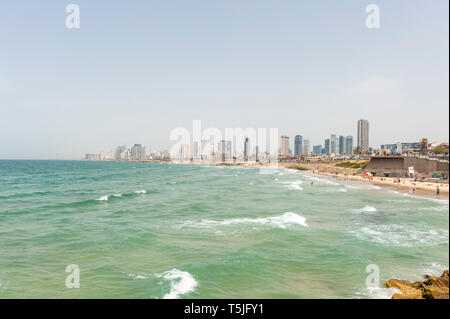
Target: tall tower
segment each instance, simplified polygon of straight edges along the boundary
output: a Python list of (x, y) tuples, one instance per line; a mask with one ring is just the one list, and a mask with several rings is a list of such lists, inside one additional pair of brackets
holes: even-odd
[(250, 146), (249, 143), (249, 138), (247, 138), (249, 137), (245, 138), (244, 145), (244, 160), (247, 161), (248, 161), (249, 157)]
[(368, 151), (369, 147), (369, 124), (368, 120), (361, 119), (358, 121), (357, 130), (357, 147), (359, 147), (362, 152)]
[(301, 155), (303, 150), (303, 137), (301, 135), (297, 135), (295, 136), (294, 155)]
[(346, 149), (345, 153), (348, 155), (352, 155), (353, 151), (353, 136), (347, 136), (346, 139), (346, 146), (345, 150)]
[(289, 137), (287, 136), (281, 136), (281, 155), (289, 155)]

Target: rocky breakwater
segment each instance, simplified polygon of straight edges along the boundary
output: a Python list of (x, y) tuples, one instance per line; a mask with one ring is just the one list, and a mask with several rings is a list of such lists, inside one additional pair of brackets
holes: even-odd
[(387, 288), (393, 288), (402, 292), (400, 293), (392, 295), (392, 299), (449, 299), (449, 271), (446, 269), (440, 277), (430, 276), (426, 276), (425, 280), (421, 282), (416, 282), (412, 283), (405, 280), (391, 279), (383, 285)]

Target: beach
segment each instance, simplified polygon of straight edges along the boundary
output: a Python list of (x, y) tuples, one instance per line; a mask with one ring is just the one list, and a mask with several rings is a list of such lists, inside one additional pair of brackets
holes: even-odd
[(362, 170), (357, 169), (337, 167), (335, 164), (323, 163), (318, 164), (316, 163), (281, 163), (280, 166), (292, 169), (298, 169), (311, 171), (314, 174), (326, 176), (340, 180), (350, 180), (372, 184), (397, 190), (413, 194), (432, 195), (436, 195), (437, 187), (439, 187), (439, 197), (445, 199), (449, 199), (449, 184), (444, 182), (427, 182), (415, 181), (411, 178), (379, 177), (372, 176), (368, 177), (363, 175)]

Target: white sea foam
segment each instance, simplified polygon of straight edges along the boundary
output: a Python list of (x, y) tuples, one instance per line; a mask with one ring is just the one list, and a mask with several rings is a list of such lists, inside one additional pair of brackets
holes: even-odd
[(181, 271), (177, 269), (173, 269), (162, 274), (155, 276), (170, 281), (171, 287), (171, 291), (163, 296), (164, 299), (177, 299), (182, 295), (194, 291), (198, 284), (194, 277), (190, 273)]
[(400, 293), (402, 292), (394, 288), (374, 287), (368, 287), (370, 288), (366, 288), (361, 292), (357, 293), (357, 295), (361, 295), (363, 298), (372, 299), (391, 299), (394, 294)]
[(281, 182), (282, 184), (286, 184), (286, 186), (290, 189), (298, 190), (302, 190), (303, 188), (299, 185), (303, 183), (303, 181), (299, 180), (294, 180), (296, 181)]
[(145, 279), (149, 278), (145, 275), (132, 274), (128, 274), (128, 276), (133, 278), (134, 280), (141, 279)]
[(377, 210), (377, 209), (371, 206), (367, 205), (362, 208), (358, 209), (353, 209), (352, 211), (356, 213), (371, 212), (376, 212)]
[(378, 225), (374, 224), (369, 226), (365, 226), (359, 229), (350, 231), (353, 234), (360, 240), (374, 242), (386, 246), (416, 247), (425, 246), (431, 246), (448, 243), (448, 238), (449, 234), (447, 230), (441, 229), (433, 229), (419, 228), (403, 225)]
[(341, 185), (338, 183), (327, 179), (315, 177), (310, 176), (312, 177), (309, 178), (320, 183), (322, 183), (332, 185)]
[(220, 221), (208, 220), (203, 220), (197, 223), (188, 222), (180, 226), (182, 227), (186, 226), (201, 227), (199, 228), (210, 227), (225, 226), (239, 224), (257, 224), (268, 225), (284, 229), (292, 225), (300, 225), (305, 227), (309, 227), (306, 223), (306, 218), (295, 213), (291, 212), (288, 212), (280, 216), (260, 218), (239, 218)]
[(110, 196), (115, 197), (122, 197), (122, 195), (120, 194), (114, 194), (112, 195), (105, 195), (97, 199), (99, 201), (108, 201), (110, 197)]
[(439, 276), (442, 275), (443, 271), (449, 268), (447, 267), (449, 266), (445, 266), (438, 263), (436, 263), (432, 262), (434, 263), (429, 263), (424, 265), (423, 270), (424, 268), (423, 273), (427, 275)]
[(146, 194), (147, 193), (146, 190), (138, 190), (136, 191), (135, 192), (135, 193), (140, 194)]

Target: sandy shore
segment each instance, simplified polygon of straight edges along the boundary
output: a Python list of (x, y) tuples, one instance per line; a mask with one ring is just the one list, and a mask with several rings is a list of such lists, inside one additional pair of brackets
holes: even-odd
[(361, 182), (370, 183), (374, 185), (396, 189), (400, 191), (412, 194), (437, 195), (437, 189), (439, 186), (439, 197), (443, 199), (449, 199), (449, 184), (441, 182), (433, 183), (435, 182), (426, 182), (414, 181), (414, 179), (408, 178), (378, 177), (368, 177), (362, 176), (362, 171), (357, 169), (353, 169), (337, 167), (332, 164), (312, 164), (308, 163), (304, 164), (286, 164), (282, 163), (280, 166), (287, 168), (312, 171), (313, 174), (321, 175), (342, 180), (351, 180)]

